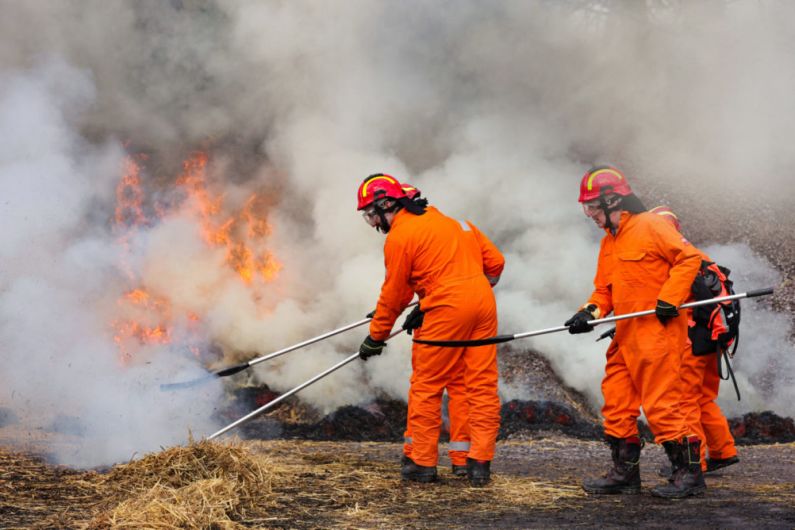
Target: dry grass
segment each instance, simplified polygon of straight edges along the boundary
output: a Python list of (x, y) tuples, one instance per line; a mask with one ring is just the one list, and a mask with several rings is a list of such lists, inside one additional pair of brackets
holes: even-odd
[[(293, 441), (216, 443), (201, 441), (151, 454), (131, 463), (114, 466), (107, 474), (79, 473), (47, 465), (19, 454), (4, 453), (0, 506), (16, 506), (11, 523), (24, 527), (61, 527), (95, 529), (245, 528), (308, 528), (419, 527), (449, 522), (452, 513), (465, 525), (469, 517), (484, 517), (533, 510), (556, 510), (570, 505), (567, 501), (583, 497), (577, 488), (536, 482), (526, 478), (497, 476), (488, 488), (473, 488), (441, 467), (440, 483), (427, 485), (407, 484), (399, 479), (397, 460), (384, 457), (384, 444), (344, 444)], [(21, 483), (36, 495), (17, 494)]]
[[(465, 526), (469, 516), (483, 519), (488, 516), (499, 517), (504, 514), (561, 509), (574, 506), (568, 501), (585, 497), (579, 487), (538, 482), (525, 477), (495, 476), (493, 483), (485, 488), (471, 488), (465, 479), (454, 477), (447, 468), (440, 467), (440, 482), (433, 484), (414, 484), (400, 481), (397, 456), (392, 460), (383, 459), (383, 444), (364, 443), (351, 446), (324, 442), (277, 441), (250, 443), (252, 451), (268, 454), (274, 463), (274, 474), (280, 484), (274, 488), (290, 494), (294, 501), (290, 508), (292, 518), (297, 510), (305, 521), (314, 521), (314, 526), (332, 526), (344, 528), (397, 527), (420, 527), (442, 523), (449, 527), (452, 514)], [(289, 483), (281, 483), (282, 479), (290, 477)]]
[(175, 447), (150, 455), (132, 463), (116, 466), (106, 475), (100, 476), (96, 483), (110, 504), (116, 505), (96, 515), (88, 524), (89, 529), (120, 528), (235, 528), (252, 513), (260, 513), (270, 508), (272, 474), (266, 470), (267, 460), (253, 456), (239, 444), (223, 445), (202, 441), (192, 443), (185, 447)]
[(692, 510), (671, 512), (671, 507), (645, 495), (635, 498), (587, 498), (579, 489), (580, 476), (598, 473), (603, 462), (593, 463), (595, 451), (603, 458), (604, 448), (597, 442), (560, 437), (500, 444), (500, 472), (486, 488), (470, 488), (466, 480), (454, 477), (447, 466), (439, 466), (440, 481), (435, 484), (405, 483), (399, 477), (400, 444), (296, 441), (197, 442), (151, 454), (135, 462), (115, 466), (106, 473), (78, 472), (41, 463), (40, 459), (0, 449), (0, 528), (148, 529), (183, 528), (229, 529), (242, 528), (416, 528), (592, 526), (605, 517), (617, 525), (642, 525), (670, 519), (672, 525), (710, 526), (716, 505), (728, 517), (760, 526), (792, 523), (791, 507), (795, 501), (791, 444), (743, 447), (745, 467), (709, 479), (709, 494), (687, 501)]
[(746, 491), (754, 494), (765, 501), (784, 505), (790, 507), (795, 506), (795, 485), (791, 483), (778, 483), (776, 484), (761, 484), (750, 486)]

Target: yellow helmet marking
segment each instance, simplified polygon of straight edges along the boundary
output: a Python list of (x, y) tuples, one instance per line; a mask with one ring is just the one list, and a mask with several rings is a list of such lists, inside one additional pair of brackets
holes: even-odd
[(594, 178), (599, 175), (603, 173), (608, 173), (614, 175), (622, 181), (624, 177), (617, 171), (612, 169), (607, 168), (601, 169), (596, 171), (590, 175), (587, 184), (587, 190), (592, 192), (593, 182)]
[(370, 183), (376, 180), (381, 179), (385, 179), (390, 182), (394, 184), (399, 184), (396, 180), (385, 175), (379, 175), (367, 180), (362, 188), (362, 197), (367, 197), (367, 190)]

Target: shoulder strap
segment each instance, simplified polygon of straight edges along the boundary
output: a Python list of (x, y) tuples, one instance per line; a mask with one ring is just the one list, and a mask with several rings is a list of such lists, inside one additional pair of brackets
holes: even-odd
[[(741, 399), (740, 393), (730, 362), (729, 357), (726, 351), (720, 351), (717, 353), (718, 373), (719, 377), (723, 380), (731, 379), (737, 396), (739, 402)], [(723, 378), (723, 374), (722, 365), (724, 360), (725, 360), (727, 371), (727, 376)]]

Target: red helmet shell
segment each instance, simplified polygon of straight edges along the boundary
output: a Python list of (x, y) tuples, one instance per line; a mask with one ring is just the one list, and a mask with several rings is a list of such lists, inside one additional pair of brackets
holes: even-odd
[(661, 205), (649, 210), (651, 214), (652, 213), (657, 214), (662, 216), (672, 224), (676, 229), (676, 230), (681, 232), (681, 226), (677, 216), (675, 214), (668, 206)]
[(608, 166), (602, 166), (590, 169), (583, 177), (581, 183), (579, 201), (581, 203), (590, 201), (611, 193), (623, 196), (631, 195), (633, 193), (624, 175), (618, 169)]
[(421, 195), (421, 191), (414, 187), (409, 184), (403, 183), (401, 186), (407, 197), (411, 200), (420, 195)]
[(396, 199), (407, 197), (398, 180), (391, 176), (386, 174), (373, 174), (368, 177), (359, 187), (357, 194), (358, 210), (362, 210), (370, 205), (376, 200), (386, 197)]

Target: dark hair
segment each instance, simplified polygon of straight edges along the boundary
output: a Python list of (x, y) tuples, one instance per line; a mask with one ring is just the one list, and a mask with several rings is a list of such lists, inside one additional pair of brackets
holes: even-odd
[(625, 196), (624, 196), (620, 204), (620, 208), (627, 211), (631, 213), (639, 213), (647, 211), (647, 209), (640, 199), (634, 194), (630, 194)]
[(412, 199), (411, 199), (415, 204), (423, 209), (427, 207), (429, 203), (428, 199), (419, 196)]
[(409, 212), (415, 215), (423, 215), (425, 212), (425, 205), (419, 204), (418, 201), (413, 201), (407, 197), (403, 197), (398, 199), (397, 198), (397, 203), (403, 208)]

